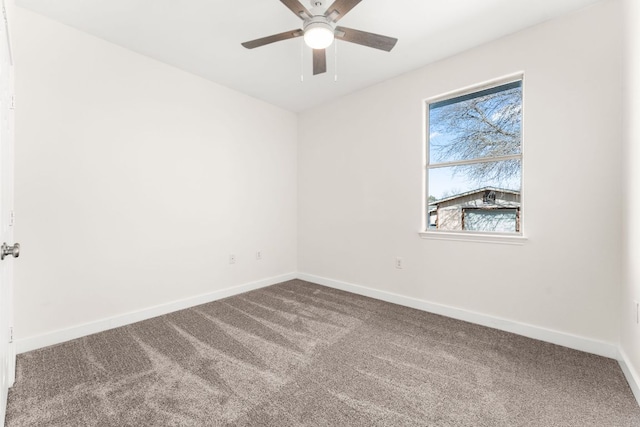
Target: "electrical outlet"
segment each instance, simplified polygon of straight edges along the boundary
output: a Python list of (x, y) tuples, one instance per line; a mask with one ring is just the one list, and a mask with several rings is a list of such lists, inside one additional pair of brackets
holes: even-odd
[(234, 254), (230, 254), (232, 255), (229, 255), (229, 264), (235, 264), (236, 262), (236, 256)]
[(403, 269), (404, 265), (404, 261), (403, 258), (399, 257), (396, 257), (395, 260), (395, 267), (398, 269)]
[(262, 258), (262, 253), (259, 249), (257, 252), (256, 250), (256, 260), (261, 260)]

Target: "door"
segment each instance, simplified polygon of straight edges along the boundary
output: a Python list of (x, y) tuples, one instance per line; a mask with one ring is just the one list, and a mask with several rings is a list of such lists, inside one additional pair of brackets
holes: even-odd
[[(2, 16), (0, 20), (0, 245), (4, 242), (11, 246), (5, 247), (9, 253), (0, 261), (0, 421), (4, 426), (8, 389), (13, 383), (15, 379), (15, 348), (13, 342), (13, 306), (12, 302), (13, 294), (12, 282), (13, 278), (13, 255), (16, 257), (19, 245), (13, 254), (13, 194), (13, 109), (14, 105), (13, 90), (13, 70), (6, 11), (4, 0), (2, 0)], [(4, 250), (0, 249), (0, 256)]]

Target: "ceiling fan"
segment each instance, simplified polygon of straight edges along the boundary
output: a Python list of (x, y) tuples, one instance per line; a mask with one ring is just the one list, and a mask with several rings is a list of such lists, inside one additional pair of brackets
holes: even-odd
[(335, 25), (341, 19), (362, 0), (337, 0), (325, 10), (323, 6), (327, 2), (323, 0), (311, 0), (312, 10), (308, 10), (297, 0), (279, 0), (297, 16), (303, 20), (302, 29), (296, 29), (242, 43), (245, 48), (251, 49), (280, 41), (303, 36), (306, 44), (313, 49), (313, 74), (317, 75), (326, 72), (326, 48), (331, 45), (335, 38), (341, 40), (390, 52), (397, 42), (398, 39)]

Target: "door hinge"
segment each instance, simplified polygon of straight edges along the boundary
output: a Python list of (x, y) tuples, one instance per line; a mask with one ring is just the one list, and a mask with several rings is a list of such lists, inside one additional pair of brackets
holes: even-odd
[(9, 108), (13, 110), (15, 109), (15, 94), (12, 94), (11, 97), (10, 104)]
[(9, 343), (13, 343), (13, 327), (9, 327)]
[(9, 224), (7, 225), (12, 226), (15, 224), (15, 212), (12, 210), (10, 211)]

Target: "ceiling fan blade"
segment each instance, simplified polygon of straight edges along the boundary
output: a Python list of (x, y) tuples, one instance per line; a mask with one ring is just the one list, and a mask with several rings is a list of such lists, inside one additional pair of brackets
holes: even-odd
[(248, 49), (251, 49), (269, 44), (276, 42), (293, 38), (299, 37), (303, 35), (303, 31), (297, 29), (273, 35), (250, 41), (242, 43), (242, 47), (243, 46)]
[(326, 54), (325, 49), (313, 49), (313, 75), (324, 73), (327, 71)]
[(394, 38), (376, 34), (353, 29), (338, 26), (336, 28), (335, 37), (338, 39), (389, 52), (393, 49), (398, 40)]
[(279, 0), (297, 16), (302, 19), (309, 18), (312, 16), (310, 12), (297, 0)]
[(334, 23), (341, 19), (362, 0), (336, 0), (332, 5), (327, 8), (325, 15), (333, 20)]

